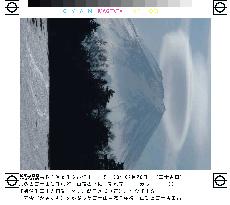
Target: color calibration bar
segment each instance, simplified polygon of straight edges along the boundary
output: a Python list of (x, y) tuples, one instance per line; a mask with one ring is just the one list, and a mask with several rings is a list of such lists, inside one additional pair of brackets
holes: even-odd
[(28, 0), (28, 6), (31, 7), (149, 7), (191, 7), (192, 5), (192, 0)]

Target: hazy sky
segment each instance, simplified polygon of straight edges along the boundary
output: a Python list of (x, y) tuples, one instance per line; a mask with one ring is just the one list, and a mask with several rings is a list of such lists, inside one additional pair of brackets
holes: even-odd
[(211, 160), (210, 156), (211, 148), (210, 117), (211, 119), (210, 86), (210, 19), (133, 19), (134, 24), (138, 32), (146, 45), (155, 57), (162, 71), (165, 93), (165, 97), (164, 101), (166, 109), (160, 124), (158, 128), (150, 140), (136, 165), (135, 169), (211, 169)]

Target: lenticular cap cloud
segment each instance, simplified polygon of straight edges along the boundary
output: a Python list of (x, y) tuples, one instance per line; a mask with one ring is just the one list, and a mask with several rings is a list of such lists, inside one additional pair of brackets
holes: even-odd
[(166, 167), (174, 167), (176, 162), (177, 156), (179, 152), (183, 146), (186, 139), (190, 123), (191, 115), (192, 79), (192, 69), (193, 65), (192, 60), (192, 54), (189, 42), (189, 38), (186, 32), (181, 29), (177, 30), (177, 31), (166, 34), (163, 39), (160, 56), (160, 67), (162, 70), (163, 82), (165, 93), (164, 103), (166, 108), (166, 111), (163, 116), (162, 121), (164, 129), (165, 129), (167, 145), (167, 152), (165, 162)]

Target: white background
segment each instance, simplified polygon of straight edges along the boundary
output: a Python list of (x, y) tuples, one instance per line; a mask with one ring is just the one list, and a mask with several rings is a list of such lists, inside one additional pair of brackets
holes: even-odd
[[(183, 194), (184, 198), (181, 202), (173, 202), (179, 204), (210, 203), (229, 204), (230, 200), (230, 130), (230, 122), (229, 118), (230, 114), (230, 54), (229, 50), (230, 42), (230, 20), (230, 0), (227, 5), (228, 16), (213, 16), (212, 0), (193, 0), (193, 7), (175, 8), (158, 8), (158, 13), (153, 15), (149, 14), (148, 8), (141, 8), (136, 15), (133, 8), (123, 8), (123, 14), (118, 15), (114, 14), (104, 15), (95, 13), (90, 15), (63, 13), (63, 8), (27, 8), (27, 1), (20, 0), (19, 7), (20, 16), (5, 16), (5, 1), (0, 1), (0, 72), (0, 169), (0, 204), (17, 202), (21, 204), (30, 203), (32, 202), (17, 201), (18, 196), (14, 196), (11, 192), (5, 190), (3, 185), (5, 172), (18, 172), (20, 163), (20, 23), (20, 18), (29, 18), (33, 17), (46, 18), (52, 17), (56, 18), (89, 17), (125, 17), (136, 18), (140, 17), (167, 18), (211, 18), (211, 87), (212, 101), (211, 112), (212, 118), (211, 122), (212, 144), (212, 170), (208, 171), (163, 171), (166, 173), (180, 173), (184, 176), (183, 185), (177, 188)], [(228, 189), (212, 189), (212, 172), (228, 172), (227, 183)], [(166, 204), (158, 200), (157, 202), (145, 202), (152, 203)], [(141, 173), (147, 173), (151, 171), (141, 171)], [(64, 203), (55, 201), (54, 204)], [(37, 204), (42, 203), (38, 201), (33, 203)], [(131, 174), (131, 171), (124, 171)], [(100, 174), (97, 170), (95, 173)], [(76, 201), (72, 203), (80, 203)], [(154, 172), (159, 174), (159, 171)], [(101, 204), (102, 202), (96, 202)]]

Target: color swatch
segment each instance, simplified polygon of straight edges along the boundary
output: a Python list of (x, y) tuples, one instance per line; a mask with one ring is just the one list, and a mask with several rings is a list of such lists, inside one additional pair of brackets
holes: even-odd
[(28, 6), (31, 7), (151, 7), (188, 7), (192, 6), (192, 0), (28, 0)]

